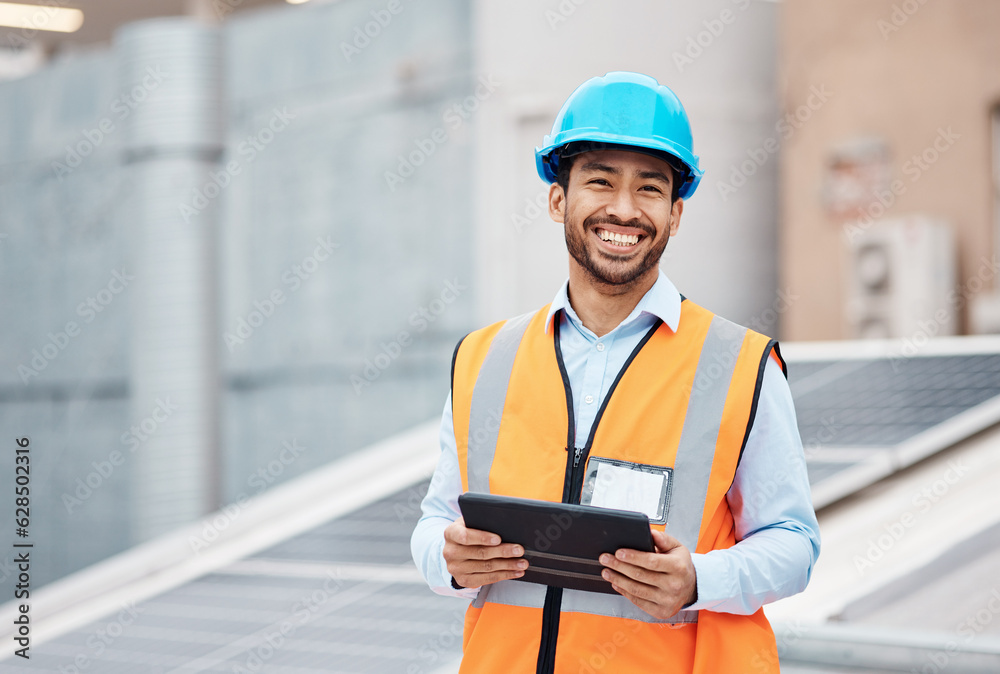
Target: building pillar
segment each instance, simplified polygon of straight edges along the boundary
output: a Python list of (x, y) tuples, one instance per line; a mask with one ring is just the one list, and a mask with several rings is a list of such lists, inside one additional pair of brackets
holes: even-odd
[(140, 445), (131, 444), (132, 542), (148, 540), (208, 513), (220, 506), (219, 382), (216, 331), (217, 280), (215, 243), (220, 186), (210, 179), (219, 169), (224, 150), (223, 49), (220, 31), (188, 17), (143, 21), (127, 25), (117, 32), (114, 45), (119, 56), (121, 97), (112, 108), (123, 124), (123, 159), (131, 187), (124, 207), (133, 281), (130, 334), (130, 390), (132, 423)]

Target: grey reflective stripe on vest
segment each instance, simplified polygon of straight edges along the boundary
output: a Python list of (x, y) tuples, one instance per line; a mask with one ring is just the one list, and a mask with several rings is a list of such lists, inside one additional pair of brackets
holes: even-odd
[(511, 580), (507, 580), (489, 585), (482, 586), (472, 604), (475, 608), (481, 608), (487, 601), (500, 604), (536, 608), (543, 608), (547, 586), (538, 584)]
[(500, 423), (514, 360), (524, 333), (533, 316), (532, 312), (508, 320), (495, 335), (483, 362), (474, 387), (470, 407), (468, 442), (468, 483), (470, 492), (489, 493), (489, 476), (495, 454)]
[[(666, 531), (693, 552), (696, 548), (714, 457), (714, 450), (721, 427), (723, 412), (736, 364), (747, 330), (716, 315), (712, 321), (701, 350), (676, 457)], [(630, 619), (651, 623), (697, 623), (698, 611), (682, 611), (670, 619), (656, 619), (621, 596), (570, 590), (564, 590), (561, 610)], [(481, 589), (473, 605), (480, 608), (486, 602), (543, 608), (546, 587), (518, 581), (503, 581)], [(496, 433), (492, 435), (495, 452)]]
[(714, 451), (721, 426), (724, 407), (738, 356), (747, 330), (715, 315), (702, 347), (676, 456), (673, 475), (674, 484), (671, 493), (666, 532), (676, 538), (692, 552), (696, 549), (714, 457)]
[[(658, 619), (645, 612), (623, 596), (566, 589), (563, 593), (561, 605), (561, 612), (576, 612), (635, 620), (650, 623), (668, 623), (672, 624), (697, 622), (698, 611), (682, 611), (670, 619)], [(473, 607), (480, 608), (488, 601), (499, 604), (537, 608), (543, 608), (546, 591), (546, 586), (538, 584), (509, 580), (489, 585), (483, 586), (473, 602)]]

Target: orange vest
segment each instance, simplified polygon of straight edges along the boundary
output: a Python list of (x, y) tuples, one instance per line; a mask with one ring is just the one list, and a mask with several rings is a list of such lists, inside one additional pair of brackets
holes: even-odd
[[(773, 340), (729, 322), (684, 299), (677, 333), (658, 321), (636, 348), (603, 402), (588, 439), (575, 439), (571, 394), (558, 349), (558, 314), (548, 335), (543, 325), (549, 307), (468, 334), (455, 351), (452, 376), (454, 426), (463, 490), (579, 504), (587, 464), (595, 457), (673, 468), (666, 524), (652, 525), (676, 537), (693, 552), (702, 553), (735, 545), (734, 519), (726, 500), (752, 420), (768, 354), (782, 364)], [(714, 674), (779, 672), (775, 636), (761, 609), (749, 616), (703, 611), (682, 611), (667, 621), (655, 619), (623, 597), (550, 587), (518, 581), (506, 581), (483, 587), (466, 612), (461, 672), (474, 674), (548, 672), (572, 674), (596, 672)], [(570, 448), (584, 447), (578, 457)]]

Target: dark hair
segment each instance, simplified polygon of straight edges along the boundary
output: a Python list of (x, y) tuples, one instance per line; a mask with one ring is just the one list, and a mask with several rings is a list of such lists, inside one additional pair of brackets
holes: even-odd
[[(556, 160), (557, 169), (556, 176), (556, 183), (562, 187), (564, 193), (568, 193), (568, 186), (571, 169), (577, 154), (569, 154), (569, 156), (557, 156), (559, 148), (553, 154), (552, 158)], [(671, 203), (677, 200), (680, 188), (684, 182), (686, 177), (684, 173), (673, 166), (674, 162), (668, 161), (672, 174), (671, 186), (672, 185)]]

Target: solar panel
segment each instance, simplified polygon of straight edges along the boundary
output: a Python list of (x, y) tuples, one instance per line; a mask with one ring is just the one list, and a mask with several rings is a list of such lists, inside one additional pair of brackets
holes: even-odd
[(10, 659), (0, 662), (0, 673), (73, 671), (78, 657), (85, 658), (87, 672), (165, 674), (176, 670), (213, 672), (270, 671), (292, 674), (432, 673), (460, 656), (466, 601), (433, 595), (418, 575), (410, 559), (409, 538), (419, 516), (419, 502), (427, 488), (427, 481), (318, 527), (216, 573), (209, 574), (136, 605), (126, 624), (113, 615), (32, 648), (32, 658), (27, 667)]
[(948, 446), (1000, 420), (1000, 353), (964, 353), (949, 355), (890, 356), (838, 358), (788, 358), (789, 383), (795, 403), (799, 429), (805, 449), (815, 506), (822, 507), (869, 485), (887, 475)]
[[(795, 402), (800, 431), (805, 445), (816, 442), (841, 446), (886, 446), (896, 444), (1000, 394), (1000, 354), (975, 356), (947, 356), (914, 358), (892, 362), (889, 358), (853, 361), (845, 368), (843, 361), (789, 363), (789, 380)], [(822, 376), (825, 384), (814, 388), (811, 383)]]

